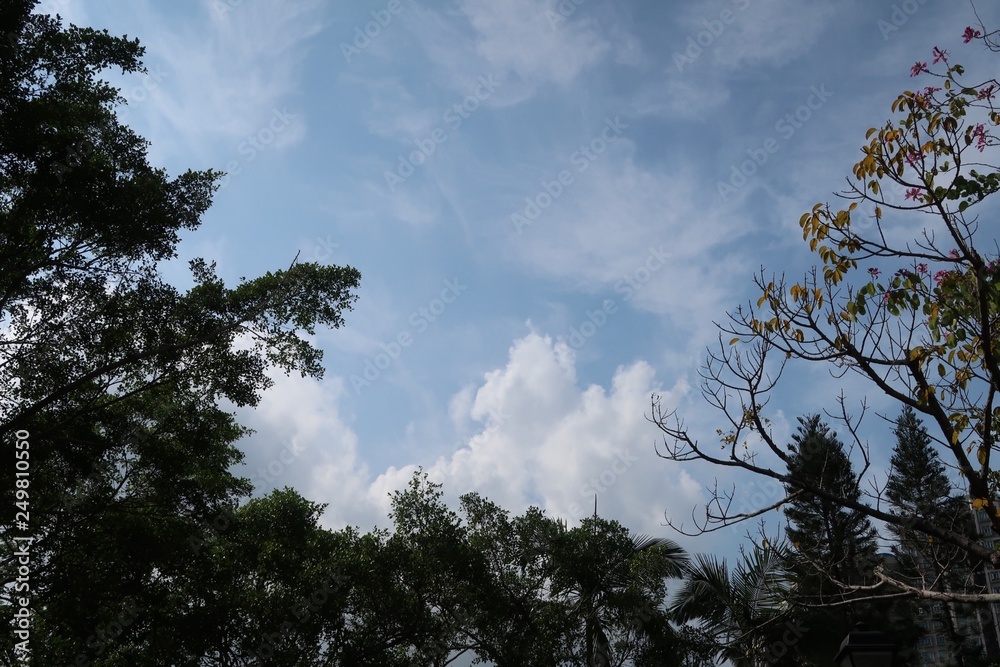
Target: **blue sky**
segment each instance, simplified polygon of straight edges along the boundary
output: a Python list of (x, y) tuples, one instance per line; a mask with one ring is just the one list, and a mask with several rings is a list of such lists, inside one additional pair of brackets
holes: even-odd
[[(755, 297), (751, 277), (762, 266), (794, 276), (812, 263), (798, 228), (799, 215), (844, 186), (867, 129), (885, 122), (894, 96), (913, 84), (908, 68), (937, 46), (950, 50), (954, 60), (988, 73), (995, 57), (960, 40), (964, 27), (975, 21), (971, 4), (938, 0), (874, 1), (721, 0), (672, 2), (645, 0), (396, 0), (334, 3), (315, 0), (181, 0), (167, 3), (48, 0), (40, 6), (73, 22), (139, 38), (146, 47), (147, 75), (118, 79), (127, 98), (126, 120), (151, 141), (151, 160), (171, 171), (212, 168), (229, 172), (202, 227), (183, 240), (181, 256), (213, 258), (227, 281), (286, 266), (295, 258), (354, 265), (363, 275), (360, 299), (341, 330), (316, 334), (328, 369), (322, 381), (280, 376), (258, 409), (240, 416), (258, 432), (246, 442), (247, 468), (261, 491), (288, 485), (329, 506), (324, 522), (332, 527), (385, 525), (388, 495), (422, 465), (453, 496), (476, 489), (517, 513), (532, 503), (573, 521), (590, 512), (598, 485), (601, 512), (640, 532), (676, 537), (663, 519), (688, 517), (720, 471), (665, 462), (653, 452), (658, 431), (646, 419), (655, 392), (707, 440), (720, 421), (699, 395), (698, 369), (726, 311)], [(776, 432), (787, 435), (797, 415), (834, 407), (841, 387), (863, 398), (865, 386), (833, 381), (824, 369), (797, 370), (773, 404)], [(754, 506), (777, 496), (768, 485), (723, 476), (723, 483), (737, 483), (737, 505)], [(681, 542), (697, 552), (732, 548), (739, 530)], [(878, 465), (890, 452), (889, 428), (875, 422), (871, 435)], [(895, 415), (897, 408), (872, 395), (872, 406)], [(167, 268), (178, 283), (185, 281), (184, 264)]]

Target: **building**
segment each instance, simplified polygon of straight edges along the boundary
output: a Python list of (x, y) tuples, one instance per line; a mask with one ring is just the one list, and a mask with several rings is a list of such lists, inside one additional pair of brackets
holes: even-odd
[[(951, 604), (923, 600), (917, 607), (917, 625), (925, 632), (915, 647), (919, 657), (919, 664), (928, 667), (942, 667), (956, 665), (955, 650), (948, 627), (954, 627), (958, 634), (965, 637), (964, 646), (972, 650), (980, 646), (987, 657), (1000, 659), (1000, 604), (981, 605)], [(994, 531), (985, 510), (972, 511), (974, 531), (983, 545), (994, 550), (1000, 545), (1000, 537)], [(1000, 593), (1000, 570), (982, 566), (971, 573), (971, 583), (975, 590)], [(879, 554), (887, 569), (898, 569), (896, 558), (890, 554)], [(923, 583), (918, 579), (912, 579), (911, 585), (919, 587)]]

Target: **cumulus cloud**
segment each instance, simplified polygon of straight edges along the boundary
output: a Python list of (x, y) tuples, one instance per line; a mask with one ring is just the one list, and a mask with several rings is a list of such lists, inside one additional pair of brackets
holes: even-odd
[[(506, 367), (489, 372), (474, 393), (461, 391), (452, 403), (452, 413), (463, 412), (481, 427), (463, 446), (423, 468), (454, 493), (477, 491), (512, 510), (535, 504), (572, 522), (590, 514), (597, 494), (602, 515), (615, 517), (638, 530), (659, 532), (667, 504), (686, 512), (700, 499), (700, 484), (684, 472), (661, 464), (652, 449), (657, 432), (645, 418), (651, 393), (660, 390), (651, 367), (643, 361), (618, 368), (608, 388), (596, 385), (581, 388), (577, 381), (573, 351), (566, 345), (534, 331), (512, 345)], [(372, 485), (382, 491), (400, 487), (416, 468), (416, 463), (385, 471)], [(683, 381), (663, 393), (668, 401), (682, 399), (688, 388)]]
[(329, 503), (324, 520), (329, 525), (357, 524), (370, 526), (380, 520), (376, 504), (367, 500), (368, 466), (359, 456), (357, 436), (349, 424), (349, 418), (341, 414), (341, 401), (345, 393), (345, 384), (338, 378), (320, 381), (277, 373), (272, 377), (275, 383), (256, 408), (239, 410), (240, 421), (256, 431), (240, 445), (246, 455), (245, 465), (235, 470), (236, 474), (250, 478), (255, 486), (255, 493), (264, 494), (289, 485), (311, 500)]
[(651, 366), (642, 360), (617, 369), (607, 386), (579, 386), (573, 352), (566, 344), (534, 331), (512, 343), (506, 365), (485, 374), (480, 385), (456, 391), (446, 416), (459, 428), (471, 430), (458, 447), (431, 460), (401, 460), (376, 475), (364, 460), (358, 438), (341, 409), (345, 383), (340, 379), (317, 381), (279, 375), (258, 408), (240, 415), (257, 433), (242, 444), (249, 457), (242, 474), (253, 478), (261, 492), (290, 485), (314, 501), (330, 503), (324, 521), (329, 526), (387, 524), (388, 494), (403, 487), (420, 466), (444, 486), (452, 501), (461, 493), (476, 491), (517, 513), (533, 504), (575, 523), (593, 511), (594, 495), (598, 496), (600, 514), (620, 520), (636, 531), (663, 533), (664, 510), (673, 515), (685, 514), (701, 500), (701, 484), (686, 472), (657, 458), (653, 446), (659, 431), (646, 420), (651, 392), (662, 394), (666, 403), (682, 402), (689, 390), (685, 379), (664, 390), (656, 380)]

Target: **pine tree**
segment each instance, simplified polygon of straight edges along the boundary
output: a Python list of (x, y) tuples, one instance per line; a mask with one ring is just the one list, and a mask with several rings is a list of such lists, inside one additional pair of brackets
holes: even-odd
[[(965, 500), (952, 494), (953, 487), (925, 428), (908, 405), (897, 419), (894, 431), (896, 439), (885, 496), (896, 514), (903, 516), (918, 516), (950, 526), (952, 530), (973, 536), (972, 518)], [(964, 551), (952, 545), (934, 540), (905, 523), (888, 527), (898, 543), (892, 547), (900, 576), (924, 580), (929, 589), (942, 591), (968, 591), (975, 565), (970, 564)], [(977, 628), (964, 628), (962, 620), (974, 619), (974, 610), (954, 603), (945, 603), (940, 606), (924, 602), (919, 605), (923, 617), (931, 618), (935, 606), (943, 611), (939, 615), (950, 640), (952, 652), (959, 667), (966, 665), (969, 657), (980, 652), (980, 648), (970, 645), (968, 634)]]
[[(863, 514), (813, 494), (802, 493), (791, 501), (784, 511), (788, 522), (787, 537), (796, 550), (811, 561), (820, 571), (814, 574), (812, 591), (818, 598), (816, 602), (833, 602), (843, 599), (844, 594), (840, 587), (832, 585), (831, 578), (848, 586), (868, 583), (870, 566), (876, 559), (876, 531)], [(821, 488), (854, 500), (860, 500), (858, 481), (843, 445), (821, 420), (819, 414), (799, 419), (800, 425), (789, 448), (793, 458), (789, 464), (789, 475), (794, 478), (809, 479)]]
[[(825, 664), (835, 655), (840, 642), (858, 621), (867, 621), (874, 627), (885, 628), (885, 610), (866, 602), (849, 602), (856, 596), (849, 587), (872, 583), (872, 572), (877, 560), (876, 531), (864, 514), (812, 493), (800, 492), (785, 506), (787, 539), (794, 551), (788, 566), (793, 578), (792, 602), (797, 608), (799, 621), (807, 630), (804, 646), (811, 662)], [(799, 420), (800, 425), (788, 449), (791, 455), (787, 468), (790, 478), (809, 482), (840, 497), (858, 501), (861, 496), (857, 478), (843, 445), (817, 414)], [(790, 484), (786, 487), (790, 494), (796, 493), (796, 487)]]

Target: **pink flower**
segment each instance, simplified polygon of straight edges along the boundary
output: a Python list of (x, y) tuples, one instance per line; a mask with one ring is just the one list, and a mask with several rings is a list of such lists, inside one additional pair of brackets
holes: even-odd
[(979, 30), (975, 30), (970, 26), (965, 29), (963, 36), (963, 42), (967, 43), (982, 36), (982, 34)]
[(926, 275), (928, 272), (928, 265), (925, 263), (919, 263), (917, 266), (917, 272), (922, 275)]
[(919, 201), (922, 196), (922, 190), (918, 188), (909, 188), (906, 192), (903, 199), (910, 200)]
[(985, 131), (985, 125), (981, 123), (972, 129), (971, 137), (976, 139), (976, 147), (980, 152), (984, 151), (987, 145), (987, 137)]
[(910, 151), (905, 157), (906, 162), (912, 166), (916, 163), (921, 161), (922, 155), (919, 151)]
[(927, 63), (925, 62), (922, 63), (918, 61), (911, 69), (910, 77), (914, 77), (923, 72), (928, 72)]
[(933, 63), (936, 64), (943, 61), (943, 62), (947, 63), (947, 50), (942, 50), (935, 46), (933, 49), (933, 57), (934, 55)]
[(958, 249), (953, 249), (949, 251), (949, 257), (953, 259), (959, 259), (959, 254), (957, 250)]
[(978, 91), (977, 100), (992, 99), (994, 95), (995, 86), (992, 84), (985, 87)]
[(877, 268), (873, 267), (868, 269), (869, 274), (874, 278), (878, 278), (880, 274), (880, 270)]
[(945, 270), (940, 270), (934, 274), (934, 278), (935, 282), (939, 283), (949, 276), (949, 272)]

